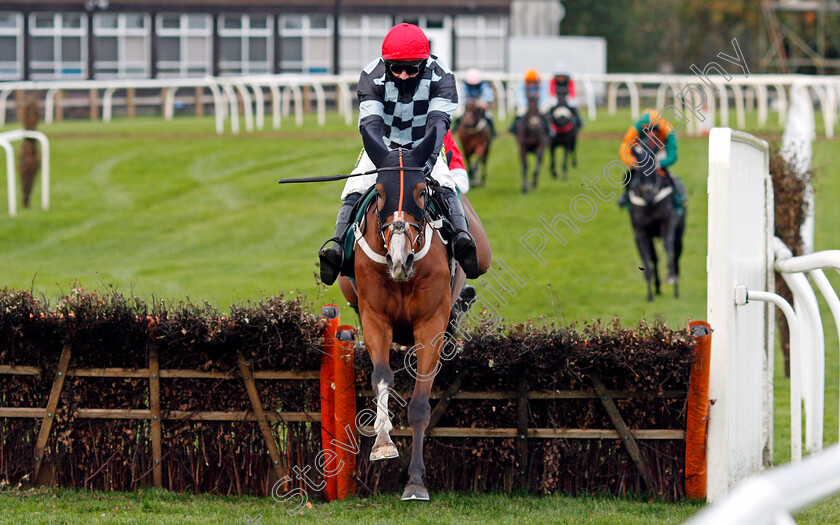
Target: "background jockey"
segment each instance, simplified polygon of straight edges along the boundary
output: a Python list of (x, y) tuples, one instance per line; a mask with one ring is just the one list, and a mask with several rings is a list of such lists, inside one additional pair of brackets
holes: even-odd
[[(426, 168), (440, 186), (435, 190), (444, 202), (443, 211), (455, 231), (452, 239), (454, 256), (469, 278), (477, 278), (479, 273), (475, 241), (468, 232), (465, 215), (460, 199), (455, 191), (457, 186), (440, 151), (458, 101), (454, 74), (436, 57), (430, 55), (429, 40), (417, 25), (403, 23), (392, 28), (385, 37), (382, 46), (382, 56), (366, 66), (361, 73), (358, 87), (360, 132), (366, 140), (378, 141), (388, 149), (404, 148), (411, 149), (429, 135), (434, 136), (435, 146)], [(334, 283), (338, 276), (343, 262), (343, 247), (341, 241), (352, 219), (351, 210), (363, 193), (376, 182), (376, 174), (348, 178), (341, 196), (342, 204), (337, 216), (334, 236), (324, 244), (319, 252), (321, 280), (327, 285)], [(364, 150), (351, 173), (361, 173), (378, 168)]]
[[(516, 112), (516, 117), (508, 130), (512, 133), (516, 135), (516, 127), (521, 117), (525, 115), (528, 109), (528, 98), (537, 97), (539, 110), (541, 114), (545, 114), (550, 108), (550, 100), (547, 86), (542, 82), (538, 72), (534, 69), (530, 69), (526, 71), (523, 82), (518, 85), (515, 98), (517, 107)], [(546, 129), (546, 134), (550, 133), (547, 120), (543, 119)]]
[[(491, 138), (496, 135), (492, 112), (490, 107), (494, 100), (494, 93), (490, 83), (482, 79), (480, 70), (473, 68), (467, 71), (462, 87), (462, 92), (467, 99), (473, 99), (478, 107), (484, 111), (484, 115), (491, 132)], [(453, 132), (457, 129), (459, 119), (456, 120), (452, 127)]]
[[(656, 169), (660, 176), (665, 177), (669, 186), (674, 184), (668, 168), (676, 162), (678, 156), (677, 139), (666, 119), (659, 119), (659, 113), (652, 109), (646, 109), (638, 120), (629, 128), (624, 137), (620, 151), (621, 159), (627, 166), (632, 168), (644, 166), (650, 150), (657, 154), (660, 150), (664, 150), (664, 157), (660, 154), (656, 156)], [(617, 203), (622, 207), (626, 206), (628, 201), (627, 186), (625, 186), (625, 192)], [(681, 208), (682, 202), (679, 192), (675, 190), (675, 207)]]
[(576, 91), (574, 82), (564, 62), (560, 61), (555, 64), (554, 75), (549, 83), (549, 93), (552, 109), (558, 106), (567, 106), (574, 116), (578, 129), (582, 128), (584, 124), (577, 109)]

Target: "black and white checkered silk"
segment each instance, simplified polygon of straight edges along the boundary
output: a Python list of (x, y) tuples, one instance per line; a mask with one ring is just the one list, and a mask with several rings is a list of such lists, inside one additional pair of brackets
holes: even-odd
[(410, 149), (417, 145), (426, 134), (426, 123), (429, 116), (435, 113), (443, 115), (449, 123), (453, 113), (457, 107), (458, 98), (454, 76), (436, 56), (430, 56), (419, 79), (412, 79), (409, 83), (413, 88), (401, 94), (394, 82), (387, 74), (385, 62), (380, 58), (370, 63), (361, 73), (358, 89), (360, 104), (359, 124), (360, 128), (378, 119), (384, 121), (384, 142), (390, 148), (402, 147)]

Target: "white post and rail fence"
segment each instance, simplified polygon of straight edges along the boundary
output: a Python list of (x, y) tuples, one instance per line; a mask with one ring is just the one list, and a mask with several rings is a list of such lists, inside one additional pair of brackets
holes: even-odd
[[(840, 270), (840, 250), (831, 250), (795, 257), (774, 234), (773, 194), (767, 143), (748, 134), (726, 128), (712, 129), (709, 142), (708, 215), (708, 321), (714, 331), (711, 347), (707, 465), (708, 501), (717, 503), (694, 518), (691, 524), (771, 524), (792, 523), (790, 513), (840, 490), (840, 447), (822, 450), (825, 397), (825, 355), (824, 334), (817, 298), (811, 283), (820, 291), (829, 307), (840, 336), (840, 300), (823, 272), (826, 267)], [(762, 473), (773, 461), (773, 374), (775, 319), (772, 305), (781, 309), (790, 324), (791, 350), (790, 410), (791, 464)], [(779, 272), (793, 293), (795, 308), (774, 292), (774, 270)], [(804, 448), (810, 455), (803, 461), (803, 411), (805, 423)]]

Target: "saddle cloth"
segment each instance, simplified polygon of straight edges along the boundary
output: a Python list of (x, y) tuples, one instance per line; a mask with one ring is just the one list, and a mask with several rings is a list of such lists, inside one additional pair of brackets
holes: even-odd
[[(353, 220), (343, 236), (344, 259), (342, 265), (341, 274), (355, 281), (354, 256), (354, 250), (356, 242), (354, 231), (354, 225), (364, 233), (366, 227), (376, 227), (376, 224), (371, 225), (364, 222), (367, 210), (375, 198), (375, 187), (370, 187), (357, 202), (352, 211)], [(427, 208), (428, 222), (438, 222), (441, 226), (437, 230), (446, 243), (450, 268), (453, 268), (453, 259), (450, 241), (454, 233), (452, 226), (441, 212), (443, 206), (433, 194)], [(459, 199), (461, 194), (458, 189)]]

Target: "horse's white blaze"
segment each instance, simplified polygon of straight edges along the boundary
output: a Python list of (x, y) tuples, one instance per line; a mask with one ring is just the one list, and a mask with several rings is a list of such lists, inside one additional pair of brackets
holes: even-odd
[(377, 403), (377, 417), (374, 425), (374, 429), (379, 435), (383, 432), (388, 433), (392, 430), (392, 425), (390, 421), (388, 409), (389, 395), (389, 390), (387, 385), (384, 380), (383, 380), (378, 383)]
[(394, 279), (403, 279), (407, 277), (406, 266), (406, 246), (407, 236), (401, 233), (398, 234), (392, 235), (389, 248), (389, 254), (391, 258), (392, 264), (390, 269), (391, 275)]

